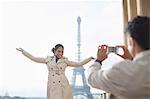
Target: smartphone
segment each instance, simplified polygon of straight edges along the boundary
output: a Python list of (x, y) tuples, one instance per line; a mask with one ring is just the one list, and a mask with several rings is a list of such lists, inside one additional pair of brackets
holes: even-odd
[(108, 49), (107, 53), (116, 53), (117, 55), (118, 51), (118, 47), (108, 47)]

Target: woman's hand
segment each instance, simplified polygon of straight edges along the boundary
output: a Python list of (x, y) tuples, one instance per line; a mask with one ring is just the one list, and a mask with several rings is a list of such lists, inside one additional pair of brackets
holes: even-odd
[(123, 52), (123, 54), (122, 55), (118, 53), (116, 54), (119, 56), (125, 59), (127, 59), (132, 60), (133, 58), (128, 49), (127, 48), (127, 47), (119, 45), (115, 47), (122, 48)]
[(25, 51), (21, 48), (17, 48), (15, 49), (21, 52)]
[(90, 56), (91, 60), (95, 60), (95, 58), (91, 56), (91, 58)]

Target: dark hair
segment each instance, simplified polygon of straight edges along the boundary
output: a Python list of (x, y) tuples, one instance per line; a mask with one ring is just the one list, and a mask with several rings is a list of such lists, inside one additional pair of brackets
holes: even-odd
[(62, 47), (64, 50), (64, 46), (61, 44), (57, 44), (57, 46), (56, 44), (54, 48), (52, 48), (52, 52), (54, 53), (54, 51), (58, 49), (60, 47)]
[(128, 22), (127, 32), (129, 33), (131, 37), (135, 39), (141, 49), (142, 48), (143, 50), (147, 50), (150, 49), (150, 18), (145, 16), (136, 16), (132, 21)]

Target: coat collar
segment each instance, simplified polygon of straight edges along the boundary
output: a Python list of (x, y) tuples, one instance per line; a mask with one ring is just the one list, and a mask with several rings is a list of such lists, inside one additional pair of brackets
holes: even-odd
[(150, 59), (150, 50), (146, 50), (146, 51), (141, 52), (135, 56), (134, 60), (132, 61), (135, 61), (141, 58), (146, 57)]
[[(59, 59), (58, 59), (57, 63), (62, 62), (65, 58), (64, 57)], [(52, 56), (52, 62), (53, 60), (56, 64), (56, 56)]]

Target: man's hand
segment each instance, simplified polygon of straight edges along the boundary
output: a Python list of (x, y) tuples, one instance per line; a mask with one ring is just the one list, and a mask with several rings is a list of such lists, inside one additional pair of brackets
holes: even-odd
[(118, 53), (116, 54), (119, 56), (125, 59), (127, 59), (132, 60), (133, 58), (128, 49), (126, 48), (128, 47), (123, 46), (119, 46), (121, 45), (115, 47), (122, 48), (124, 53), (122, 55)]
[(104, 61), (107, 57), (108, 55), (107, 54), (108, 46), (106, 45), (102, 45), (98, 47), (97, 56), (97, 60)]

